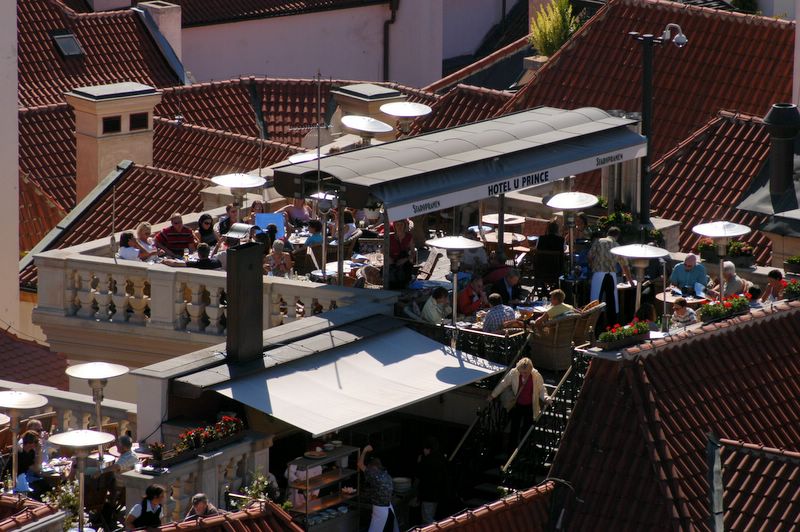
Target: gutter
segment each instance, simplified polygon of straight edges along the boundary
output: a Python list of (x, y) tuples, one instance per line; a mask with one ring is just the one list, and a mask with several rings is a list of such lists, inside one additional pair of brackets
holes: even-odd
[(396, 22), (396, 17), (400, 0), (390, 0), (389, 7), (390, 7), (391, 15), (390, 19), (384, 21), (383, 30), (383, 81), (390, 81), (389, 74), (390, 76), (390, 34), (389, 27)]

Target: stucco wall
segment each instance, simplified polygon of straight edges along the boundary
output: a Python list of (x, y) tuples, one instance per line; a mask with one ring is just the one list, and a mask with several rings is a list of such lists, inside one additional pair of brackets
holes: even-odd
[[(443, 57), (446, 59), (474, 53), (492, 26), (499, 22), (503, 8), (503, 0), (443, 0), (444, 21), (443, 32)], [(517, 0), (505, 0), (506, 13), (512, 8)]]
[(3, 216), (2, 225), (4, 229), (3, 246), (5, 252), (0, 254), (0, 318), (6, 323), (16, 326), (19, 322), (19, 295), (18, 274), (19, 250), (18, 159), (17, 74), (16, 11), (16, 2), (0, 2), (0, 160), (2, 171), (0, 175), (0, 212)]
[[(313, 77), (319, 68), (324, 77), (360, 80), (383, 80), (383, 22), (391, 15), (387, 4), (365, 7), (208, 26), (184, 28), (182, 35), (183, 64), (198, 81), (233, 78), (242, 75), (266, 75), (272, 77)], [(417, 86), (426, 84), (438, 79), (441, 69), (441, 0), (402, 0), (397, 22), (391, 29), (390, 77), (395, 81)]]

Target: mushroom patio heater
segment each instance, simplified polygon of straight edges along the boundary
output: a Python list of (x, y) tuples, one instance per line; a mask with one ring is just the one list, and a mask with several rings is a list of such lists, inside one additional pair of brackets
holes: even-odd
[(429, 106), (420, 103), (408, 102), (394, 102), (385, 104), (380, 107), (380, 111), (387, 115), (392, 116), (398, 119), (398, 128), (403, 136), (407, 136), (410, 132), (410, 127), (413, 120), (419, 117), (430, 114), (432, 110)]
[[(77, 461), (79, 488), (78, 531), (83, 532), (85, 521), (84, 517), (85, 469), (86, 460), (90, 449), (100, 447), (111, 442), (115, 439), (112, 434), (91, 430), (75, 430), (52, 435), (49, 440), (51, 443), (60, 447), (67, 447), (75, 449), (75, 454)], [(102, 454), (100, 457), (100, 463), (102, 463)]]
[(574, 259), (575, 255), (574, 233), (576, 212), (580, 211), (593, 206), (599, 203), (597, 197), (591, 194), (579, 192), (565, 192), (554, 195), (545, 204), (552, 209), (564, 211), (565, 215), (565, 222), (569, 232), (570, 272), (570, 276), (574, 275), (575, 269)]
[(632, 245), (619, 246), (611, 249), (611, 253), (628, 259), (636, 270), (637, 283), (636, 284), (636, 298), (635, 311), (638, 311), (641, 303), (641, 287), (644, 277), (644, 272), (648, 265), (650, 260), (663, 258), (669, 255), (669, 251), (665, 249), (643, 244), (630, 244)]
[(748, 226), (725, 221), (719, 221), (715, 222), (696, 225), (692, 228), (692, 232), (711, 239), (717, 244), (717, 251), (720, 258), (719, 263), (720, 287), (719, 296), (721, 302), (722, 300), (724, 291), (722, 284), (724, 279), (723, 274), (723, 257), (726, 252), (726, 247), (731, 239), (745, 235), (752, 231)]
[(0, 407), (7, 410), (11, 425), (12, 441), (12, 485), (16, 487), (18, 472), (18, 445), (19, 431), (20, 411), (40, 408), (47, 404), (47, 398), (43, 396), (26, 392), (18, 391), (0, 391)]
[[(239, 210), (243, 208), (246, 190), (263, 186), (267, 181), (262, 177), (241, 173), (233, 173), (212, 177), (211, 181), (220, 186), (229, 188), (234, 198), (234, 206)], [(239, 212), (239, 218), (241, 221), (241, 212)]]
[(358, 132), (362, 139), (364, 145), (369, 146), (373, 137), (379, 134), (391, 132), (394, 128), (392, 126), (381, 121), (367, 116), (349, 115), (341, 117), (341, 121), (344, 126)]

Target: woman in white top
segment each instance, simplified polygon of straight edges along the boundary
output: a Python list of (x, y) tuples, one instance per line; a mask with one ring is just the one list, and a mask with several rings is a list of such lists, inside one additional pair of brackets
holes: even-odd
[(136, 230), (136, 238), (134, 242), (134, 245), (143, 252), (144, 256), (140, 255), (140, 260), (147, 260), (152, 257), (156, 257), (159, 255), (159, 251), (153, 242), (151, 235), (152, 230), (151, 225), (147, 222), (141, 222)]
[(120, 247), (118, 253), (120, 259), (129, 260), (142, 260), (142, 255), (146, 255), (146, 253), (136, 246), (134, 236), (132, 232), (123, 232), (120, 237)]

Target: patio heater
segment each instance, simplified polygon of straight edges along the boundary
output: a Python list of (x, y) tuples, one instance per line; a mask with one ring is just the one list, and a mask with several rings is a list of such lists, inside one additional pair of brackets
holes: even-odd
[[(51, 436), (49, 440), (52, 444), (62, 447), (67, 447), (75, 449), (75, 455), (77, 460), (79, 487), (78, 531), (83, 532), (85, 523), (84, 513), (85, 473), (86, 460), (90, 449), (100, 447), (111, 442), (116, 438), (111, 434), (90, 430), (76, 430), (57, 434)], [(100, 463), (102, 463), (102, 457)]]
[[(108, 379), (118, 377), (126, 374), (130, 371), (126, 366), (103, 362), (91, 362), (70, 366), (65, 370), (66, 374), (73, 378), (87, 380), (92, 392), (93, 400), (95, 404), (96, 424), (98, 432), (102, 430), (102, 425), (101, 404), (104, 397), (103, 390), (108, 383)], [(101, 444), (98, 448), (98, 460), (103, 461), (104, 452)]]
[(711, 239), (716, 243), (719, 260), (719, 273), (720, 285), (719, 298), (722, 302), (724, 292), (723, 283), (724, 279), (723, 274), (723, 258), (726, 252), (726, 248), (731, 239), (745, 235), (752, 231), (748, 226), (725, 221), (718, 221), (694, 226), (691, 230), (697, 234)]
[(246, 190), (249, 189), (263, 186), (267, 181), (262, 177), (241, 173), (235, 173), (233, 174), (227, 174), (214, 177), (210, 180), (217, 185), (229, 188), (234, 198), (234, 206), (236, 207), (239, 221), (243, 219), (241, 210), (244, 205), (245, 201)]
[(452, 299), (452, 324), (454, 328), (452, 347), (455, 349), (457, 338), (457, 303), (458, 281), (458, 271), (463, 254), (465, 250), (474, 249), (483, 247), (483, 243), (460, 236), (449, 236), (429, 240), (425, 242), (429, 247), (443, 249), (445, 250), (450, 261), (450, 267), (452, 275), (453, 294)]
[(385, 104), (380, 107), (380, 111), (387, 115), (394, 117), (398, 119), (398, 129), (403, 137), (409, 136), (412, 121), (416, 118), (430, 114), (432, 110), (429, 106), (420, 103), (408, 102), (394, 102)]
[(7, 410), (11, 425), (10, 425), (12, 436), (12, 487), (16, 487), (18, 472), (18, 450), (19, 428), (20, 415), (21, 411), (40, 408), (47, 404), (47, 398), (43, 396), (26, 392), (18, 391), (0, 391), (0, 407)]
[(365, 146), (370, 146), (372, 138), (379, 134), (388, 133), (393, 131), (393, 127), (381, 121), (367, 116), (349, 115), (341, 117), (341, 121), (344, 126), (350, 129), (357, 131)]
[(611, 249), (611, 253), (628, 259), (636, 270), (637, 283), (636, 284), (636, 298), (635, 311), (639, 310), (641, 302), (641, 286), (644, 279), (644, 272), (652, 259), (660, 259), (669, 255), (669, 251), (665, 249), (643, 244), (630, 244), (632, 245), (619, 246)]
[(570, 276), (574, 275), (575, 269), (575, 265), (574, 261), (575, 255), (574, 232), (575, 226), (575, 216), (577, 212), (592, 207), (598, 203), (597, 197), (591, 194), (580, 192), (563, 192), (553, 196), (547, 201), (546, 205), (552, 209), (564, 211), (565, 223), (568, 229), (569, 233), (570, 269)]

